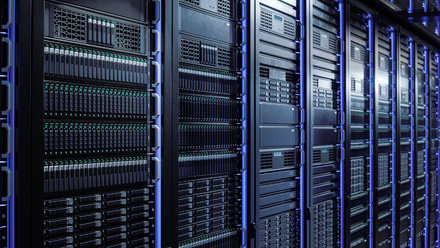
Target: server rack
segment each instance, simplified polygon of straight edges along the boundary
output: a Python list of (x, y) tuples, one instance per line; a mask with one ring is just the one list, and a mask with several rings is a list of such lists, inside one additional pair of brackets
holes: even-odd
[(306, 112), (308, 137), (306, 141), (308, 153), (306, 162), (307, 167), (308, 196), (306, 207), (310, 212), (305, 214), (308, 219), (306, 228), (307, 232), (306, 247), (335, 247), (341, 245), (341, 214), (341, 196), (345, 194), (341, 187), (341, 175), (343, 171), (341, 151), (343, 147), (343, 132), (341, 128), (342, 121), (343, 105), (341, 101), (341, 91), (344, 86), (344, 70), (340, 65), (344, 63), (344, 59), (341, 40), (344, 33), (343, 23), (343, 3), (316, 0), (311, 2), (306, 1), (306, 13), (310, 13), (306, 23), (306, 50), (310, 61), (306, 62), (306, 74), (309, 98)]
[[(7, 210), (8, 233), (2, 240), (1, 247), (66, 247), (83, 246), (106, 247), (151, 247), (155, 245), (155, 217), (160, 214), (154, 210), (155, 200), (161, 196), (154, 194), (155, 185), (160, 185), (160, 165), (151, 165), (151, 160), (159, 161), (152, 152), (161, 145), (157, 142), (150, 145), (150, 132), (159, 128), (151, 125), (160, 115), (160, 93), (154, 92), (149, 81), (159, 82), (160, 73), (150, 73), (150, 59), (161, 50), (157, 45), (150, 46), (150, 32), (154, 32), (151, 27), (160, 19), (158, 3), (152, 4), (148, 1), (130, 1), (128, 6), (118, 1), (39, 1), (23, 1), (16, 7), (14, 1), (2, 1), (2, 17), (9, 21), (2, 23), (11, 40), (16, 36), (16, 42), (5, 42), (8, 53), (2, 52), (8, 62), (6, 72), (10, 83), (4, 82), (1, 97), (7, 96), (8, 102), (3, 104), (10, 115), (5, 121), (11, 122), (11, 128), (4, 128), (7, 139), (2, 137), (2, 142), (9, 142), (11, 146), (2, 146), (15, 154), (8, 157), (10, 170), (3, 169), (8, 182), (3, 199), (9, 205), (1, 208)], [(15, 19), (21, 21), (18, 26), (10, 24)], [(12, 52), (18, 55), (15, 59)]]
[(414, 219), (413, 226), (414, 230), (413, 237), (414, 247), (425, 247), (425, 231), (426, 191), (427, 187), (426, 186), (427, 178), (426, 168), (427, 164), (426, 161), (428, 149), (428, 144), (427, 139), (429, 136), (428, 122), (427, 93), (428, 78), (427, 75), (428, 62), (427, 49), (423, 45), (416, 43), (415, 48), (416, 48), (415, 63), (415, 71), (416, 69), (414, 93), (415, 107), (413, 114), (415, 119), (414, 122), (415, 137), (414, 144), (416, 148), (414, 152), (415, 159), (413, 160), (412, 177), (414, 181), (412, 191), (414, 195), (413, 198), (413, 211)]
[(342, 91), (344, 96), (345, 111), (345, 143), (344, 184), (340, 187), (344, 187), (345, 192), (343, 213), (345, 218), (345, 242), (347, 246), (354, 247), (364, 247), (369, 246), (370, 241), (370, 221), (371, 223), (370, 208), (371, 200), (370, 191), (371, 180), (369, 177), (372, 164), (373, 152), (370, 145), (373, 140), (372, 132), (373, 126), (372, 120), (373, 118), (373, 96), (371, 70), (372, 59), (370, 55), (373, 50), (371, 41), (372, 39), (369, 24), (370, 18), (368, 14), (350, 5), (346, 5), (345, 14), (346, 21), (345, 38), (345, 54), (346, 58), (345, 69), (345, 87)]
[(396, 226), (393, 225), (395, 218), (393, 210), (395, 208), (394, 195), (396, 194), (394, 177), (393, 172), (395, 167), (396, 153), (396, 92), (395, 71), (394, 66), (395, 62), (395, 58), (393, 46), (395, 32), (393, 28), (379, 21), (374, 21), (374, 28), (374, 76), (375, 80), (374, 91), (374, 137), (373, 147), (375, 148), (373, 154), (373, 184), (373, 221), (374, 225), (373, 230), (373, 238), (375, 247), (388, 247), (394, 245), (394, 235)]
[(0, 77), (1, 83), (0, 95), (2, 100), (0, 109), (1, 113), (0, 121), (1, 129), (1, 158), (0, 162), (1, 170), (0, 184), (7, 187), (2, 187), (0, 207), (0, 247), (14, 246), (14, 234), (13, 230), (14, 226), (14, 191), (13, 187), (14, 181), (14, 160), (13, 156), (14, 152), (13, 142), (14, 134), (13, 130), (14, 124), (14, 112), (15, 110), (13, 102), (14, 89), (15, 85), (14, 51), (15, 43), (15, 1), (3, 1), (1, 7), (0, 19), (1, 21), (0, 25), (1, 53), (0, 57), (1, 63)]
[(429, 61), (429, 102), (428, 101), (429, 109), (429, 132), (429, 148), (428, 159), (429, 163), (427, 173), (428, 171), (428, 192), (427, 196), (428, 200), (427, 227), (428, 243), (427, 241), (428, 247), (435, 247), (438, 243), (437, 239), (438, 229), (438, 215), (437, 211), (438, 207), (438, 158), (437, 156), (438, 152), (438, 113), (438, 64), (438, 54), (434, 52), (430, 52)]
[(397, 98), (398, 114), (397, 131), (398, 133), (396, 143), (399, 144), (398, 152), (399, 156), (397, 161), (399, 166), (396, 171), (396, 176), (398, 183), (397, 187), (396, 204), (397, 219), (396, 222), (397, 229), (396, 234), (397, 246), (411, 246), (412, 231), (411, 227), (412, 219), (412, 196), (411, 191), (412, 185), (411, 172), (413, 157), (413, 140), (410, 138), (413, 137), (413, 127), (414, 119), (412, 113), (414, 106), (412, 91), (414, 87), (413, 65), (414, 51), (412, 39), (402, 33), (398, 39), (396, 39), (398, 50), (398, 86), (397, 84), (399, 94)]
[(165, 86), (165, 93), (170, 102), (165, 101), (164, 107), (174, 112), (164, 116), (166, 128), (172, 139), (178, 142), (164, 148), (165, 154), (173, 154), (163, 166), (167, 176), (164, 180), (166, 196), (162, 204), (167, 205), (167, 215), (163, 217), (167, 235), (162, 241), (164, 247), (209, 247), (214, 245), (235, 247), (245, 243), (246, 199), (246, 145), (247, 141), (246, 118), (247, 113), (246, 96), (247, 89), (246, 74), (246, 14), (245, 2), (233, 1), (196, 1), (182, 0), (165, 3), (165, 35), (173, 38), (172, 42), (166, 43), (165, 66), (172, 72), (165, 80), (171, 83)]
[(299, 1), (268, 1), (260, 0), (251, 7), (253, 15), (251, 27), (254, 32), (251, 50), (256, 52), (253, 58), (252, 71), (256, 75), (251, 80), (255, 83), (251, 92), (253, 99), (250, 122), (253, 124), (251, 133), (256, 136), (252, 139), (253, 148), (251, 170), (252, 197), (255, 201), (251, 208), (251, 222), (255, 224), (254, 236), (250, 238), (251, 247), (300, 247), (301, 242), (300, 237), (301, 210), (300, 205), (300, 167), (303, 163), (301, 160), (304, 155), (302, 143), (304, 133), (300, 125), (303, 120), (300, 97), (303, 92), (300, 82), (300, 55), (301, 27), (298, 22), (300, 9)]
[(71, 246), (125, 246), (129, 247), (146, 246), (154, 246), (155, 200), (154, 184), (160, 179), (149, 173), (161, 173), (150, 168), (153, 154), (160, 144), (150, 145), (150, 129), (158, 130), (158, 126), (152, 126), (151, 119), (161, 114), (150, 110), (150, 95), (156, 98), (156, 111), (159, 107), (159, 96), (153, 92), (150, 80), (150, 18), (147, 1), (134, 3), (139, 9), (125, 9), (128, 13), (113, 13), (85, 3), (72, 4), (65, 2), (47, 2), (45, 3), (44, 92), (44, 247)]

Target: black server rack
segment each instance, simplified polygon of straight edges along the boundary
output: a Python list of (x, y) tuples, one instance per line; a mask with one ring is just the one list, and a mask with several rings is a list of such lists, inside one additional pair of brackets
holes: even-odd
[(246, 89), (246, 29), (245, 25), (246, 15), (245, 2), (221, 0), (213, 1), (203, 0), (197, 1), (187, 0), (165, 2), (166, 20), (165, 34), (173, 39), (165, 47), (165, 65), (171, 73), (164, 79), (170, 83), (164, 87), (166, 97), (171, 97), (164, 102), (164, 108), (171, 109), (169, 115), (164, 116), (166, 129), (174, 143), (164, 147), (165, 155), (169, 151), (173, 155), (164, 162), (164, 192), (167, 196), (162, 204), (167, 206), (163, 226), (166, 226), (163, 237), (163, 247), (239, 247), (244, 241), (243, 236), (247, 232), (242, 222), (246, 209), (245, 189), (246, 155)]
[(413, 135), (413, 131), (414, 119), (412, 113), (414, 107), (414, 98), (413, 94), (414, 86), (414, 63), (414, 43), (411, 38), (401, 33), (399, 39), (396, 39), (398, 55), (397, 86), (398, 91), (397, 100), (397, 106), (399, 106), (397, 112), (397, 135), (396, 144), (399, 144), (397, 150), (397, 164), (399, 165), (396, 169), (395, 173), (397, 181), (396, 200), (396, 237), (398, 247), (407, 247), (411, 246), (412, 230), (411, 226), (412, 222), (412, 195), (411, 191), (413, 182), (411, 177), (412, 169), (412, 165), (414, 160), (413, 155), (414, 144), (412, 139)]
[(304, 155), (302, 147), (303, 134), (300, 124), (302, 120), (300, 97), (302, 93), (300, 82), (300, 53), (301, 27), (299, 23), (299, 0), (283, 1), (259, 0), (252, 7), (251, 27), (254, 33), (251, 37), (255, 37), (250, 49), (256, 53), (252, 59), (254, 75), (251, 92), (253, 99), (250, 121), (253, 125), (251, 131), (255, 136), (251, 139), (253, 160), (250, 172), (254, 202), (250, 210), (251, 216), (251, 223), (255, 223), (254, 237), (251, 238), (251, 247), (301, 247), (300, 232), (301, 217), (300, 200), (300, 167), (302, 163), (301, 159)]
[(84, 2), (59, 2), (45, 1), (44, 40), (44, 180), (44, 247), (153, 247), (155, 239), (155, 184), (157, 180), (151, 167), (154, 148), (151, 144), (152, 116), (158, 114), (151, 111), (150, 102), (153, 87), (150, 80), (150, 29), (148, 5), (145, 1), (133, 2), (133, 9), (126, 15), (115, 10), (100, 9), (99, 6), (107, 3), (91, 5)]
[(413, 247), (425, 247), (425, 242), (426, 200), (427, 165), (426, 161), (429, 143), (427, 139), (429, 136), (428, 103), (427, 99), (428, 75), (427, 71), (429, 60), (427, 48), (421, 44), (415, 43), (414, 67), (415, 73), (414, 98), (415, 103), (413, 112), (412, 114), (414, 118), (414, 142), (412, 176), (413, 184), (412, 193), (414, 194), (412, 198), (413, 203)]
[(373, 147), (374, 147), (372, 183), (373, 201), (373, 233), (374, 247), (389, 247), (394, 244), (392, 238), (395, 228), (393, 224), (394, 218), (394, 203), (395, 185), (393, 173), (393, 163), (396, 158), (396, 145), (395, 141), (396, 131), (396, 84), (394, 74), (395, 55), (393, 49), (393, 45), (395, 33), (394, 29), (382, 22), (376, 21), (374, 28), (374, 76), (375, 80), (374, 91), (374, 134)]
[[(2, 187), (2, 226), (8, 226), (7, 233), (2, 234), (0, 247), (155, 247), (155, 184), (159, 183), (160, 169), (154, 169), (151, 162), (156, 144), (150, 144), (150, 134), (153, 122), (161, 113), (151, 111), (150, 102), (154, 93), (150, 79), (150, 61), (153, 57), (149, 45), (151, 28), (158, 4), (150, 6), (150, 1), (132, 1), (128, 6), (119, 1), (23, 1), (18, 4), (14, 1), (2, 1), (2, 54), (8, 63), (3, 65), (1, 99), (9, 99), (2, 106), (2, 115), (12, 114), (0, 120), (5, 122), (1, 136), (1, 141), (11, 144), (2, 147), (15, 156), (2, 152), (2, 179), (6, 175), (7, 187)], [(14, 19), (19, 21), (19, 25), (12, 24)]]
[(350, 5), (346, 5), (346, 17), (345, 27), (346, 37), (345, 48), (346, 52), (345, 75), (345, 89), (342, 89), (345, 107), (345, 135), (344, 186), (344, 204), (343, 213), (345, 220), (344, 226), (345, 230), (344, 236), (346, 245), (350, 247), (368, 247), (370, 242), (370, 189), (370, 171), (372, 166), (371, 162), (372, 154), (371, 143), (373, 139), (372, 134), (372, 105), (373, 97), (371, 75), (371, 59), (370, 55), (372, 50), (371, 43), (371, 32), (369, 32), (369, 22), (371, 19), (368, 14), (355, 7)]
[(306, 48), (309, 53), (306, 69), (307, 87), (310, 87), (306, 113), (307, 120), (308, 139), (306, 140), (308, 153), (306, 162), (307, 168), (308, 199), (306, 205), (310, 213), (306, 213), (310, 218), (307, 223), (307, 238), (306, 242), (308, 247), (336, 247), (341, 245), (341, 200), (341, 189), (340, 185), (341, 175), (341, 154), (343, 142), (342, 138), (343, 134), (341, 127), (342, 121), (341, 86), (343, 74), (341, 67), (343, 60), (341, 53), (343, 29), (341, 25), (343, 16), (343, 3), (316, 0), (311, 2), (306, 1), (306, 10), (309, 15), (306, 24), (307, 40)]
[(428, 238), (427, 239), (427, 247), (436, 247), (438, 235), (438, 158), (439, 140), (438, 129), (439, 125), (438, 120), (439, 114), (438, 83), (439, 71), (438, 54), (435, 52), (430, 52), (429, 57), (429, 75), (428, 73), (429, 81), (428, 94), (429, 100), (428, 104), (429, 112), (429, 140), (426, 142), (429, 142), (428, 165), (428, 192), (427, 196), (428, 200), (427, 231)]

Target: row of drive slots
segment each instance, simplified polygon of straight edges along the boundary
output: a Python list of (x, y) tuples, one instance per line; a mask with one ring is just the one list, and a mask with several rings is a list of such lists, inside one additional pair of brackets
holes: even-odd
[(87, 42), (93, 44), (108, 46), (115, 46), (115, 29), (116, 25), (114, 21), (94, 16), (88, 16), (87, 25)]
[(241, 169), (241, 154), (237, 152), (229, 151), (222, 151), (220, 152), (190, 153), (180, 153), (178, 160), (179, 178), (186, 178), (219, 175), (231, 172), (235, 172)]
[(188, 241), (180, 242), (179, 245), (180, 248), (235, 248), (239, 246), (240, 237), (238, 236), (242, 231), (235, 228), (230, 229), (219, 232), (213, 233), (204, 237), (205, 238), (200, 238)]
[(220, 149), (224, 149), (235, 148), (243, 146), (242, 138), (244, 130), (241, 126), (223, 125), (179, 125), (179, 139), (178, 143), (181, 150), (199, 150)]
[(298, 209), (287, 212), (270, 216), (270, 217), (264, 219), (260, 219), (259, 224), (259, 235), (260, 247), (273, 247), (273, 245), (281, 244), (284, 241), (290, 244), (285, 244), (289, 247), (289, 245), (300, 244), (299, 240), (300, 230), (299, 226), (300, 220), (300, 210)]
[(92, 154), (114, 152), (147, 152), (149, 133), (148, 124), (124, 124), (102, 123), (54, 123), (45, 123), (44, 130), (45, 142), (44, 149), (46, 155), (59, 155)]
[(243, 115), (244, 103), (238, 100), (219, 98), (207, 97), (201, 96), (181, 95), (179, 96), (180, 112), (179, 117), (181, 121), (198, 121), (221, 122), (237, 122), (243, 120)]
[(122, 82), (138, 84), (147, 84), (149, 75), (149, 62), (143, 58), (132, 57), (116, 54), (110, 54), (103, 51), (93, 51), (77, 47), (66, 46), (50, 43), (46, 43), (44, 48), (45, 58), (45, 73), (50, 75), (79, 78), (101, 80), (117, 82)]
[(47, 82), (44, 85), (44, 109), (46, 117), (80, 117), (123, 118), (145, 118), (149, 112), (149, 100), (148, 93), (143, 91), (88, 86), (64, 84)]
[(179, 66), (179, 89), (184, 90), (199, 92), (210, 93), (222, 95), (236, 95), (241, 94), (239, 84), (239, 78), (237, 74), (230, 73), (211, 70), (197, 67)]
[(138, 188), (138, 189), (119, 191), (97, 194), (79, 196), (72, 198), (61, 198), (44, 201), (44, 210), (45, 216), (44, 227), (45, 247), (96, 247), (102, 245), (106, 247), (113, 247), (112, 243), (117, 247), (126, 242), (128, 246), (122, 247), (138, 247), (137, 245), (147, 244), (152, 240), (148, 237), (152, 232), (152, 218), (154, 215), (154, 210), (149, 199), (153, 197), (151, 188)]
[(128, 184), (132, 184), (146, 182), (150, 182), (150, 167), (148, 157), (141, 156), (135, 157), (103, 158), (81, 160), (45, 161), (44, 166), (44, 193), (51, 193), (66, 192), (78, 190), (92, 189), (104, 187), (109, 187)]
[(239, 176), (229, 175), (231, 176), (216, 177), (184, 181), (179, 181), (179, 196), (178, 200), (179, 206), (179, 239), (180, 241), (206, 235), (212, 232), (218, 232), (233, 227), (239, 223), (239, 215), (241, 203), (240, 198), (240, 183)]

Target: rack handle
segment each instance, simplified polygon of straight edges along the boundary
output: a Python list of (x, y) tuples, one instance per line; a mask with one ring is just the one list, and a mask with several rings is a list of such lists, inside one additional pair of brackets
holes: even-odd
[(161, 162), (157, 157), (153, 157), (152, 159), (155, 163), (155, 179), (153, 180), (153, 184), (154, 183), (158, 182), (161, 178)]
[(151, 149), (154, 151), (158, 150), (160, 148), (161, 144), (161, 130), (159, 126), (155, 125), (152, 126), (152, 127), (155, 131), (155, 136), (156, 140), (155, 141), (155, 146)]
[(13, 21), (13, 4), (12, 0), (8, 0), (8, 20), (6, 24), (2, 25), (2, 28), (5, 29), (9, 28), (10, 24), (11, 25)]
[(7, 57), (8, 55), (7, 62), (7, 66), (3, 68), (2, 67), (2, 72), (7, 72), (12, 67), (13, 59), (13, 46), (12, 42), (9, 38), (3, 37), (2, 40), (2, 42), (6, 42), (8, 46), (8, 52)]
[(152, 53), (153, 56), (155, 56), (160, 52), (161, 48), (160, 45), (161, 47), (161, 35), (159, 31), (155, 29), (152, 30), (153, 35), (154, 33), (156, 38), (155, 41), (155, 49)]
[(5, 123), (3, 123), (2, 126), (2, 128), (6, 129), (7, 133), (7, 148), (6, 152), (2, 154), (2, 158), (6, 158), (11, 154), (12, 150), (12, 129), (10, 125)]
[(2, 81), (2, 83), (1, 84), (7, 87), (7, 92), (8, 90), (7, 97), (7, 106), (6, 110), (2, 111), (2, 115), (6, 115), (9, 114), (12, 109), (13, 99), (12, 94), (13, 96), (12, 87), (12, 86), (10, 82), (6, 81)]
[(7, 195), (3, 197), (2, 196), (2, 201), (4, 202), (8, 200), (12, 197), (12, 172), (10, 168), (5, 166), (2, 166), (2, 172), (5, 172), (7, 176)]
[(152, 61), (152, 64), (155, 68), (156, 75), (155, 76), (155, 82), (152, 86), (152, 87), (156, 87), (161, 84), (161, 79), (160, 74), (161, 68), (159, 63), (155, 61)]
[(153, 0), (154, 4), (155, 2), (156, 17), (152, 22), (153, 24), (157, 24), (160, 21), (161, 17), (161, 2), (158, 0)]
[(298, 21), (298, 23), (300, 30), (300, 36), (298, 40), (299, 41), (300, 41), (304, 40), (305, 36), (305, 25), (302, 23)]
[(247, 17), (247, 5), (245, 1), (243, 0), (241, 0), (239, 3), (241, 6), (242, 15), (240, 19), (239, 18), (239, 22), (243, 22)]
[(154, 119), (157, 119), (161, 114), (161, 98), (157, 93), (154, 93), (153, 92), (152, 97), (156, 99), (155, 102), (155, 115), (151, 117)]
[(241, 103), (242, 107), (242, 118), (240, 120), (241, 122), (246, 120), (247, 118), (247, 110), (246, 106), (247, 106), (245, 102), (242, 101)]

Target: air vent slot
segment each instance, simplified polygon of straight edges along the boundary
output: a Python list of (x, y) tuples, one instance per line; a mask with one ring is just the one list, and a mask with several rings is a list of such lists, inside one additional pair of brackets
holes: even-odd
[(260, 156), (260, 170), (269, 169), (271, 169), (273, 166), (273, 157), (272, 153), (261, 153)]
[(72, 11), (59, 8), (54, 8), (53, 17), (54, 36), (82, 41), (86, 41), (87, 37), (86, 38), (87, 28), (87, 15), (83, 14)]

